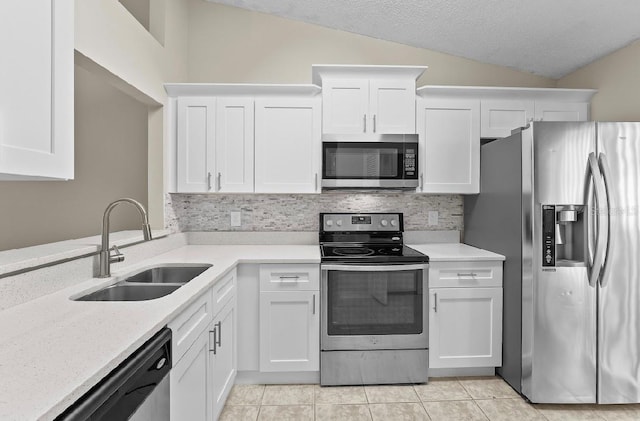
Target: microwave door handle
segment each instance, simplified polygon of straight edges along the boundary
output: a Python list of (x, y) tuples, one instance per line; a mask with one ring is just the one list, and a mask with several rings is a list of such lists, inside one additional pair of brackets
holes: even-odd
[(388, 265), (351, 265), (329, 264), (321, 264), (321, 270), (346, 271), (374, 272), (391, 271), (404, 271), (425, 270), (428, 268), (428, 264), (410, 264)]

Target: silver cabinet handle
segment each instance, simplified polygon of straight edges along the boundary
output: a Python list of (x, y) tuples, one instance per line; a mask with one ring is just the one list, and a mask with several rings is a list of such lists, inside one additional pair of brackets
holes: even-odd
[(420, 181), (419, 180), (419, 184), (421, 191), (423, 188), (423, 173), (421, 173), (419, 177)]
[(295, 283), (299, 280), (300, 276), (296, 275), (292, 275), (288, 276), (284, 275), (285, 276), (279, 276), (280, 282), (285, 283)]
[(316, 296), (317, 295), (313, 294), (313, 298), (312, 313), (313, 314), (315, 315), (316, 313)]
[[(211, 345), (210, 346), (209, 351), (214, 353), (215, 356), (216, 352), (216, 330), (215, 328), (211, 331), (209, 331), (209, 340)], [(210, 336), (213, 335), (213, 338)]]
[(314, 186), (314, 191), (318, 192), (318, 173), (315, 173)]
[(434, 293), (434, 308), (433, 306), (434, 312), (438, 313), (437, 312), (437, 293), (438, 292)]
[(217, 177), (217, 191), (220, 191), (221, 189), (221, 174), (222, 173), (218, 172)]
[(217, 338), (216, 345), (221, 347), (222, 346), (221, 341), (221, 337), (222, 333), (221, 328), (221, 322), (220, 320), (217, 324), (216, 322), (217, 330)]
[(210, 191), (212, 187), (211, 183), (211, 179), (212, 175), (211, 172), (208, 172), (207, 175), (207, 191)]
[(475, 277), (478, 275), (475, 273), (457, 273), (457, 276), (460, 277)]
[(373, 131), (375, 134), (376, 130), (376, 116), (374, 113), (373, 118)]
[(367, 129), (366, 126), (367, 128), (367, 123), (366, 114), (364, 114), (363, 117), (363, 124), (364, 122), (363, 127), (364, 125), (363, 129), (363, 133), (364, 131), (366, 134)]

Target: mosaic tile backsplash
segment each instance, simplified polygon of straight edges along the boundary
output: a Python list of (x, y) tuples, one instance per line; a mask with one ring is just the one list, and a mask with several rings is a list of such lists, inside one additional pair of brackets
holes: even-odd
[[(430, 195), (410, 193), (334, 193), (312, 194), (195, 194), (173, 193), (166, 196), (166, 226), (174, 232), (216, 231), (318, 231), (319, 212), (404, 212), (405, 231), (427, 231), (454, 230), (463, 231), (463, 198), (459, 195)], [(241, 227), (232, 227), (230, 215), (232, 211), (241, 211)], [(438, 225), (428, 225), (428, 211), (438, 211)]]

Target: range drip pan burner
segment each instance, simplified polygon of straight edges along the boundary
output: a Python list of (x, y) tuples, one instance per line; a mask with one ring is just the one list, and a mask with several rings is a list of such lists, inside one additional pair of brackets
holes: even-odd
[(341, 256), (367, 256), (372, 255), (376, 252), (370, 248), (366, 247), (342, 247), (333, 249), (333, 254)]

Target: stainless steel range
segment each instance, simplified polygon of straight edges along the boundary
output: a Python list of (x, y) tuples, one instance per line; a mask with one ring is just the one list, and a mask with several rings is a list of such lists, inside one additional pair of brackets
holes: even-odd
[(428, 378), (428, 318), (427, 303), (428, 281), (428, 256), (403, 244), (403, 213), (324, 213), (320, 215), (321, 279), (321, 385), (334, 385), (425, 383)]

